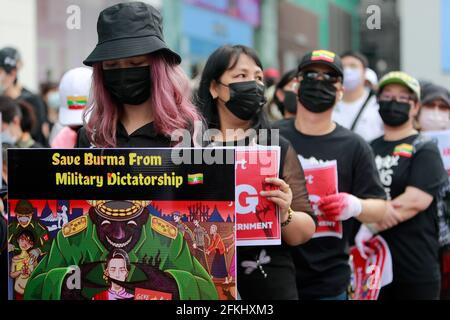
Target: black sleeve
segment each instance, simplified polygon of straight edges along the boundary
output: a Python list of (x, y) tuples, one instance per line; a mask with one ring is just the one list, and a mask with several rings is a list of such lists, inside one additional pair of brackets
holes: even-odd
[(291, 207), (293, 210), (308, 213), (317, 225), (317, 219), (310, 205), (309, 197), (306, 186), (306, 182), (303, 169), (296, 153), (289, 143), (286, 147), (281, 150), (283, 155), (281, 158), (281, 165), (280, 176), (291, 188), (293, 196)]
[(443, 162), (438, 148), (433, 141), (427, 141), (413, 155), (409, 177), (407, 185), (417, 188), (433, 196), (434, 197), (439, 192), (439, 188), (447, 181), (448, 175), (444, 167)]
[(352, 195), (362, 199), (386, 199), (386, 194), (380, 180), (378, 171), (376, 166), (373, 152), (369, 145), (361, 138), (355, 151), (355, 155), (353, 158), (353, 172)]
[(85, 127), (81, 127), (83, 128), (80, 128), (77, 134), (77, 141), (75, 147), (76, 148), (90, 148), (91, 146), (91, 144), (87, 136), (86, 130)]

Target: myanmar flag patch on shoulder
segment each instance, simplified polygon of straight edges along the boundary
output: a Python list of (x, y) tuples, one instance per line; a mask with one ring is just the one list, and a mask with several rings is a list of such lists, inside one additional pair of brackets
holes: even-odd
[(400, 144), (395, 147), (393, 153), (394, 156), (398, 156), (410, 158), (412, 157), (414, 148), (411, 144)]
[(311, 60), (318, 60), (330, 62), (334, 62), (335, 57), (335, 53), (331, 52), (327, 50), (317, 50), (312, 52)]

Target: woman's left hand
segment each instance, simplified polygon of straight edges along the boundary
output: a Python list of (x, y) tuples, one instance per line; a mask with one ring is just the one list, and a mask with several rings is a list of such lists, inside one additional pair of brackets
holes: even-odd
[(281, 179), (277, 178), (266, 178), (265, 181), (267, 183), (279, 187), (279, 190), (264, 191), (260, 191), (260, 195), (265, 197), (269, 200), (275, 203), (279, 207), (280, 211), (281, 221), (287, 220), (288, 211), (291, 205), (293, 196), (291, 189), (287, 183)]

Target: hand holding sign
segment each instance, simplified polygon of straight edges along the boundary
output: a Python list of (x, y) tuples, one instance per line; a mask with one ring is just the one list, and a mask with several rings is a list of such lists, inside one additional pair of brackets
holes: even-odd
[(271, 184), (279, 188), (278, 190), (266, 191), (261, 191), (259, 195), (266, 197), (270, 201), (274, 202), (279, 208), (281, 217), (281, 222), (287, 219), (286, 215), (287, 215), (292, 202), (292, 196), (293, 198), (292, 192), (288, 184), (281, 179), (277, 178), (266, 178), (265, 181), (266, 183)]
[(318, 209), (325, 215), (327, 219), (334, 221), (343, 221), (347, 220), (352, 217), (356, 217), (360, 215), (362, 211), (362, 205), (360, 200), (356, 197), (352, 195), (345, 193), (340, 193), (323, 197), (322, 197), (318, 203)]

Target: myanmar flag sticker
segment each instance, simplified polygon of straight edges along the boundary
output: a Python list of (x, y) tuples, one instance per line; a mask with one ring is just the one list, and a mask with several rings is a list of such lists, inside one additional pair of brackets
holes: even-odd
[(87, 97), (85, 96), (67, 96), (67, 105), (70, 110), (80, 110), (85, 108), (87, 103)]
[(413, 146), (410, 144), (399, 144), (401, 145), (397, 145), (394, 149), (393, 155), (395, 156), (399, 156), (404, 157), (411, 158), (413, 154)]
[(198, 173), (196, 174), (188, 174), (188, 185), (204, 184), (203, 183), (203, 175), (202, 173)]
[(317, 50), (312, 52), (311, 60), (320, 60), (330, 62), (334, 62), (335, 57), (335, 53), (325, 50)]

